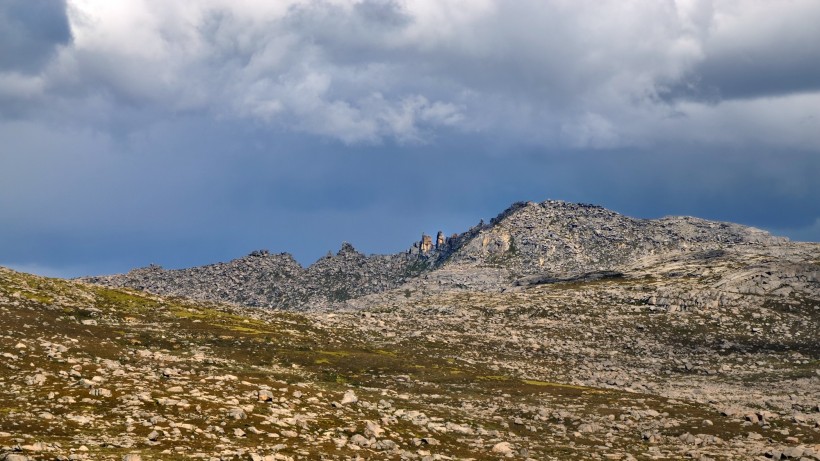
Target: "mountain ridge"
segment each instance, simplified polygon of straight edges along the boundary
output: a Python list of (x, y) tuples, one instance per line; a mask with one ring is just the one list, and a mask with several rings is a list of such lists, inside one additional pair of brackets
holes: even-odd
[(774, 246), (787, 244), (788, 240), (751, 227), (691, 217), (667, 217), (656, 219), (637, 219), (594, 205), (549, 200), (542, 202), (516, 202), (486, 223), (482, 221), (465, 231), (446, 238), (441, 235), (433, 248), (431, 238), (424, 236), (408, 250), (400, 253), (364, 255), (345, 241), (336, 255), (330, 254), (303, 268), (289, 253), (272, 254), (262, 249), (230, 261), (183, 269), (166, 270), (156, 265), (135, 269), (125, 274), (81, 278), (88, 282), (115, 287), (129, 287), (164, 295), (180, 296), (211, 301), (221, 301), (259, 307), (300, 310), (335, 305), (358, 297), (384, 292), (433, 274), (442, 269), (481, 270), (488, 267), (498, 270), (476, 282), (483, 286), (503, 287), (522, 277), (543, 276), (571, 276), (594, 271), (621, 271), (632, 263), (648, 256), (694, 250), (703, 251), (737, 245), (759, 245)]

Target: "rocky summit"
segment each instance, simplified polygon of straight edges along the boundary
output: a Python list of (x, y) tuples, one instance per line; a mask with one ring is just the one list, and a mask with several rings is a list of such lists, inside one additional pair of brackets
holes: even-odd
[(165, 270), (158, 266), (136, 269), (126, 274), (85, 278), (87, 282), (115, 287), (128, 287), (160, 294), (236, 303), (244, 305), (299, 310), (343, 305), (348, 300), (369, 294), (383, 292), (413, 281), (433, 277), (443, 281), (452, 272), (468, 272), (466, 278), (457, 284), (465, 288), (505, 288), (511, 279), (535, 275), (566, 277), (599, 270), (627, 270), (647, 257), (748, 246), (774, 248), (784, 246), (787, 241), (756, 229), (735, 224), (715, 222), (689, 217), (675, 217), (652, 220), (630, 218), (597, 206), (556, 201), (547, 201), (542, 203), (522, 202), (514, 204), (488, 223), (482, 222), (463, 233), (446, 238), (439, 232), (434, 246), (431, 236), (425, 235), (410, 249), (399, 254), (365, 256), (345, 242), (336, 255), (330, 254), (304, 269), (288, 253), (272, 254), (265, 250), (255, 251), (245, 257), (228, 262), (180, 270)]
[(596, 206), (549, 201), (515, 204), (494, 218), (456, 235), (425, 235), (407, 251), (392, 255), (363, 255), (348, 244), (305, 269), (289, 255), (258, 251), (230, 262), (179, 270), (150, 266), (119, 275), (70, 280), (50, 279), (0, 269), (0, 311), (5, 325), (0, 337), (0, 460), (289, 460), (294, 459), (453, 460), (506, 459), (533, 460), (820, 460), (820, 244), (789, 241), (750, 227), (686, 217), (638, 220)]

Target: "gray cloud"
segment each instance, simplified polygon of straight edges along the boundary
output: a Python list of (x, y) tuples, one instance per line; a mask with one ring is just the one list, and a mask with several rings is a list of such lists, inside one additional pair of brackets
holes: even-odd
[(820, 43), (820, 31), (816, 26), (816, 18), (820, 16), (820, 4), (814, 2), (798, 1), (786, 3), (756, 2), (727, 3), (727, 11), (718, 14), (713, 10), (701, 17), (703, 58), (697, 61), (687, 74), (668, 90), (668, 96), (701, 99), (714, 102), (724, 99), (740, 99), (764, 97), (774, 97), (791, 94), (820, 91), (820, 49), (812, 44)]
[[(809, 46), (820, 38), (811, 21), (819, 7), (809, 1), (786, 3), (684, 1), (625, 4), (618, 2), (477, 2), (468, 8), (449, 2), (350, 1), (336, 2), (313, 0), (267, 6), (263, 4), (214, 2), (152, 9), (137, 1), (113, 9), (92, 3), (73, 5), (71, 18), (78, 39), (43, 76), (0, 80), (0, 98), (6, 86), (8, 103), (30, 109), (34, 100), (54, 108), (54, 100), (67, 99), (71, 107), (106, 104), (115, 112), (122, 107), (145, 108), (168, 114), (194, 111), (220, 117), (233, 117), (353, 143), (428, 143), (441, 131), (467, 133), (491, 130), (503, 136), (524, 137), (547, 147), (602, 148), (651, 145), (675, 137), (686, 139), (697, 125), (734, 124), (738, 140), (751, 131), (766, 139), (777, 137), (783, 128), (768, 121), (769, 113), (746, 99), (762, 96), (780, 97), (780, 117), (793, 125), (818, 111), (783, 98), (815, 90), (820, 70), (817, 47)], [(699, 132), (705, 143), (722, 142), (721, 133), (706, 139), (707, 130)], [(732, 107), (720, 103), (723, 99), (739, 101)]]
[(59, 46), (68, 44), (72, 39), (64, 0), (45, 1), (15, 0), (7, 0), (0, 4), (0, 71), (11, 71), (30, 74), (39, 72), (53, 56)]

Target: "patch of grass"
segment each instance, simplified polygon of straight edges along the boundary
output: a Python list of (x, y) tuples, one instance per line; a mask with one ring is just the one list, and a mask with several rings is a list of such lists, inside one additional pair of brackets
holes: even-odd
[(510, 378), (506, 376), (500, 375), (483, 375), (479, 376), (476, 376), (476, 379), (482, 381), (508, 381)]
[(590, 391), (598, 391), (589, 387), (558, 383), (552, 382), (533, 380), (525, 380), (527, 379), (521, 381), (527, 385), (543, 387), (551, 387), (572, 389)]
[(351, 353), (350, 352), (342, 351), (317, 351), (319, 354), (332, 356), (335, 357), (347, 357), (351, 355)]
[(35, 293), (27, 291), (23, 291), (19, 293), (27, 299), (42, 304), (52, 304), (55, 300), (53, 297), (45, 295), (39, 293)]
[(227, 328), (232, 331), (251, 334), (257, 335), (260, 334), (266, 334), (270, 332), (242, 326), (232, 325), (234, 326), (228, 326)]

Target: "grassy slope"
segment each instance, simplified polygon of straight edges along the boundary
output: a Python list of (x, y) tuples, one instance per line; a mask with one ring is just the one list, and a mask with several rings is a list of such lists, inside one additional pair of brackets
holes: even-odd
[[(277, 312), (254, 312), (235, 307), (192, 302), (32, 276), (0, 269), (0, 313), (4, 326), (0, 341), (0, 445), (7, 451), (19, 445), (34, 459), (52, 459), (56, 456), (85, 455), (90, 459), (119, 459), (126, 453), (140, 453), (143, 459), (235, 458), (249, 459), (249, 452), (305, 459), (345, 459), (361, 454), (370, 459), (398, 459), (401, 455), (483, 459), (499, 456), (490, 451), (497, 442), (510, 441), (520, 458), (565, 459), (587, 453), (621, 460), (628, 452), (640, 459), (678, 459), (686, 451), (673, 442), (682, 433), (715, 435), (726, 441), (760, 428), (744, 426), (699, 406), (646, 395), (521, 379), (453, 356), (453, 351), (420, 341), (385, 346), (350, 329), (321, 326), (302, 315)], [(365, 432), (366, 420), (379, 422), (397, 449), (338, 447), (337, 440)], [(358, 405), (334, 406), (350, 388), (361, 398)], [(256, 390), (267, 387), (274, 393), (274, 403), (257, 401)], [(580, 424), (590, 421), (603, 423), (603, 430), (576, 433)], [(225, 411), (242, 406), (247, 418), (231, 419)], [(676, 422), (672, 425), (655, 423), (655, 410)], [(110, 390), (112, 395), (94, 395), (94, 389)], [(146, 438), (154, 430), (161, 434), (155, 442)], [(719, 423), (705, 428), (704, 418)], [(656, 433), (660, 442), (646, 439)], [(246, 434), (238, 437), (233, 430), (240, 429)]]

